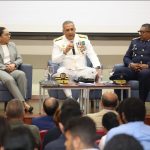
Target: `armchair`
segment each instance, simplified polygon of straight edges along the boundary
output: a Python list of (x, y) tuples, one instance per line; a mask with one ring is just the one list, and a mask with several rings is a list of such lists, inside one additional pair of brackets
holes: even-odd
[[(32, 66), (29, 64), (23, 64), (19, 66), (19, 69), (25, 72), (27, 80), (27, 91), (26, 98), (29, 99), (31, 98), (32, 94)], [(9, 91), (8, 90), (6, 86), (0, 81), (0, 102), (7, 102), (12, 99), (13, 99), (13, 97)]]

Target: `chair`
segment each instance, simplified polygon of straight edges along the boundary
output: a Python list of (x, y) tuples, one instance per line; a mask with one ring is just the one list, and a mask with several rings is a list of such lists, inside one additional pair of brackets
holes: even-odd
[[(25, 98), (30, 99), (31, 99), (32, 93), (32, 65), (28, 64), (23, 64), (19, 66), (19, 69), (25, 72), (27, 80), (27, 92), (26, 96), (28, 96)], [(0, 102), (7, 102), (12, 99), (13, 99), (13, 97), (10, 92), (9, 92), (7, 88), (2, 82), (1, 80), (0, 83)]]
[(40, 137), (41, 141), (40, 150), (42, 150), (42, 146), (44, 146), (42, 144), (45, 136), (48, 131), (49, 130), (41, 130), (40, 133)]
[(96, 130), (96, 136), (97, 134), (96, 141), (96, 145), (99, 145), (100, 141), (102, 136), (106, 135), (106, 130), (102, 129), (98, 129), (100, 130)]
[[(66, 98), (66, 96), (62, 90), (48, 90), (49, 95), (56, 98), (61, 100), (65, 100)], [(88, 99), (93, 100), (99, 100), (101, 96), (102, 91), (100, 90), (90, 90), (90, 95), (89, 93), (90, 98)], [(80, 90), (72, 90), (72, 94), (73, 98), (77, 100), (79, 97), (81, 93)], [(48, 63), (48, 65), (53, 65), (54, 67), (54, 73), (56, 73), (58, 68), (59, 68), (59, 64), (55, 63), (53, 63), (53, 62), (49, 60)], [(88, 57), (87, 58), (87, 65), (88, 67), (92, 67), (92, 64)]]
[[(131, 80), (127, 82), (129, 83), (127, 84), (131, 85), (131, 97), (134, 97), (139, 98), (139, 81), (135, 80)], [(123, 64), (115, 64), (113, 70), (114, 72), (116, 68), (117, 70), (119, 67), (123, 67), (125, 65)], [(150, 100), (150, 91), (147, 98), (147, 100)]]

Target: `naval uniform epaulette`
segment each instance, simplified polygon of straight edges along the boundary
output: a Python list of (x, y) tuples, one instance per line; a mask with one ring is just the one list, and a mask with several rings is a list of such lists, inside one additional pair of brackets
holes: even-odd
[(80, 38), (83, 38), (88, 39), (88, 36), (86, 35), (78, 34)]
[(137, 38), (133, 38), (132, 40), (136, 40), (141, 38), (139, 37), (135, 37)]
[(54, 42), (59, 41), (63, 39), (63, 36), (59, 37), (55, 39), (54, 38)]

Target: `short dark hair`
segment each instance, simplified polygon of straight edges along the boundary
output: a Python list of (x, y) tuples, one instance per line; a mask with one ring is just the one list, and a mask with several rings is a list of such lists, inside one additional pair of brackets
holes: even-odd
[(150, 24), (148, 23), (146, 23), (141, 26), (147, 28), (150, 32)]
[(63, 22), (62, 27), (65, 28), (63, 27), (67, 24), (74, 24), (74, 22), (69, 20), (67, 20)]
[(73, 100), (66, 100), (63, 104), (61, 108), (60, 115), (60, 122), (63, 124), (64, 128), (66, 124), (71, 118), (75, 117), (77, 117), (81, 116), (81, 112), (79, 103)]
[(24, 114), (24, 107), (22, 101), (21, 101), (17, 99), (12, 99), (14, 100), (9, 101), (6, 107), (6, 114), (8, 118), (15, 118), (22, 117)]
[(4, 143), (4, 149), (7, 150), (35, 150), (33, 149), (37, 147), (37, 146), (34, 138), (31, 132), (28, 128), (23, 126), (18, 126), (20, 127), (17, 127), (11, 130), (6, 136)]
[(0, 116), (0, 146), (3, 146), (4, 141), (6, 134), (10, 131), (10, 127), (8, 122), (6, 118), (2, 116)]
[(75, 118), (69, 121), (67, 125), (66, 124), (65, 132), (69, 131), (73, 137), (75, 136), (79, 136), (82, 142), (87, 145), (90, 146), (94, 146), (95, 141), (96, 137), (96, 126), (93, 120), (90, 118), (86, 116), (82, 117)]
[(137, 140), (132, 136), (125, 134), (120, 134), (116, 135), (109, 140), (106, 144), (104, 148), (104, 150), (144, 150), (142, 146), (138, 140)]
[(103, 95), (102, 96), (101, 98), (103, 106), (106, 107), (116, 107), (118, 103), (118, 98), (112, 101), (113, 100), (110, 100)]
[(116, 114), (112, 112), (109, 112), (105, 114), (104, 115), (102, 119), (102, 124), (107, 130), (108, 131), (113, 128), (119, 126), (119, 121)]
[(132, 98), (134, 97), (125, 99), (123, 103), (122, 104), (122, 112), (124, 113), (125, 117), (128, 122), (139, 121), (143, 121), (145, 120), (146, 110), (144, 102), (140, 99), (138, 98)]
[(0, 27), (0, 37), (3, 33), (3, 31), (7, 28), (3, 27)]
[[(43, 103), (43, 108), (45, 112), (48, 116), (53, 116), (57, 109), (58, 109), (59, 105), (58, 100), (55, 100), (57, 99), (50, 97), (52, 98), (46, 98)], [(46, 105), (46, 101), (49, 101), (47, 100), (51, 100), (52, 104), (51, 102), (51, 105)]]

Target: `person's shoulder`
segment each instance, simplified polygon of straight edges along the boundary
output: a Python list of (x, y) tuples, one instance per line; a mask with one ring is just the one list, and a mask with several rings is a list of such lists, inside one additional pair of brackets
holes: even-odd
[(137, 38), (133, 38), (132, 41), (132, 42), (136, 42), (140, 41), (140, 37), (135, 37)]
[(16, 47), (16, 44), (13, 42), (9, 42), (8, 45), (15, 47)]
[(80, 34), (76, 34), (80, 37), (78, 38), (84, 39), (88, 39), (88, 36), (86, 35)]
[(99, 117), (97, 116), (101, 115), (101, 111), (99, 111), (99, 112), (87, 114), (88, 117), (92, 118)]
[(59, 135), (61, 136), (57, 139), (48, 143), (45, 147), (45, 150), (52, 149), (50, 148), (54, 149), (57, 149), (58, 148), (63, 150), (64, 149), (64, 145), (65, 139), (63, 135)]
[(31, 130), (33, 130), (39, 132), (39, 130), (37, 126), (36, 125), (32, 125), (24, 124), (24, 126), (25, 126)]
[(63, 40), (63, 36), (61, 36), (56, 38), (52, 41), (55, 42), (59, 42)]

